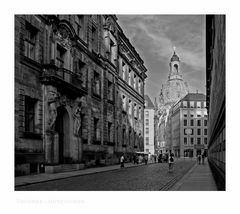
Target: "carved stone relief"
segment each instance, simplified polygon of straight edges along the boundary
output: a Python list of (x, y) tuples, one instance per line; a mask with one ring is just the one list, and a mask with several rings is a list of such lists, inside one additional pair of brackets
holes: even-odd
[(79, 131), (81, 127), (81, 112), (82, 108), (84, 105), (85, 101), (85, 97), (81, 97), (83, 98), (76, 98), (76, 99), (73, 105), (73, 115), (74, 123), (73, 130), (74, 128), (73, 132), (75, 136), (78, 136), (79, 135)]
[(47, 128), (47, 130), (52, 131), (53, 131), (55, 122), (57, 115), (57, 108), (56, 103), (58, 96), (58, 94), (56, 88), (52, 87), (53, 86), (48, 86), (47, 89), (47, 99), (48, 113)]
[(70, 37), (70, 32), (64, 27), (59, 27), (58, 31), (56, 33), (56, 40), (63, 46), (68, 49), (70, 49), (72, 47), (72, 43)]

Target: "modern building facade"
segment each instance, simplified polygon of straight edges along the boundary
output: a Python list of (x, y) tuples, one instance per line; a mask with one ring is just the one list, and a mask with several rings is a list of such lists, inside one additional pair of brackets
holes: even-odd
[(144, 98), (144, 81), (147, 71), (141, 58), (124, 34), (118, 23), (116, 15), (15, 15), (15, 175), (20, 175), (43, 172), (45, 170), (53, 172), (58, 171), (67, 166), (74, 168), (99, 164), (110, 164), (119, 162), (119, 156), (123, 153), (130, 157), (135, 151), (143, 151), (143, 120)]
[(154, 123), (155, 111), (154, 106), (151, 100), (148, 95), (146, 95), (144, 96), (145, 100), (144, 119), (144, 152), (148, 153), (150, 155), (148, 156), (156, 154), (155, 153), (155, 144), (154, 140), (155, 136)]
[(207, 15), (206, 18), (206, 82), (207, 104), (209, 126), (208, 127), (208, 146), (209, 162), (212, 168), (214, 173), (215, 179), (220, 190), (225, 190), (225, 180), (226, 162), (225, 155), (226, 151), (225, 118), (225, 78), (225, 21), (225, 15)]
[(172, 108), (170, 112), (169, 127), (170, 131), (168, 134), (168, 138), (171, 143), (171, 152), (177, 157), (195, 157), (199, 154), (202, 154), (204, 151), (207, 155), (207, 131), (208, 133), (207, 126), (208, 128), (207, 120), (206, 97), (204, 94), (196, 93), (189, 93), (182, 99), (175, 104)]
[(157, 104), (157, 111), (156, 115), (158, 119), (157, 130), (157, 145), (159, 153), (163, 153), (168, 152), (171, 147), (171, 141), (168, 140), (167, 137), (170, 130), (168, 125), (169, 121), (169, 113), (172, 106), (174, 104), (182, 98), (188, 93), (188, 86), (186, 82), (184, 80), (182, 75), (180, 59), (176, 53), (175, 49), (174, 47), (174, 52), (172, 57), (171, 57), (169, 65), (170, 69), (169, 75), (166, 84), (163, 84), (160, 92), (159, 99)]

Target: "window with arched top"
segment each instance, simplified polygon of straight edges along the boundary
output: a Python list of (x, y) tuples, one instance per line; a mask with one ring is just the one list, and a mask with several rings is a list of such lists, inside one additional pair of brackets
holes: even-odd
[(174, 69), (177, 73), (178, 71), (178, 65), (176, 64), (174, 64)]

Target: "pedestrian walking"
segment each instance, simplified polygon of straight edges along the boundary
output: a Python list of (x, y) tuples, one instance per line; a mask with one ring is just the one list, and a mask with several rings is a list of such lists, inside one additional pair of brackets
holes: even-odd
[(144, 158), (145, 164), (146, 166), (148, 162), (148, 158), (146, 154)]
[(202, 155), (201, 159), (202, 157), (202, 163), (204, 166), (205, 157), (205, 153), (203, 151)]
[(173, 170), (173, 168), (174, 160), (172, 152), (169, 156), (168, 161), (169, 168), (169, 172), (172, 172)]
[(199, 153), (197, 157), (198, 160), (198, 164), (201, 164), (201, 155)]
[(124, 155), (122, 155), (120, 159), (120, 167), (123, 168), (124, 166)]

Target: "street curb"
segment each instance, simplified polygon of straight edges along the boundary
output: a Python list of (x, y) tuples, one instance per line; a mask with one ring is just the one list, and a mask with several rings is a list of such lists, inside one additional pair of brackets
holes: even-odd
[[(47, 180), (39, 181), (28, 183), (21, 184), (13, 186), (16, 188), (17, 187), (30, 186), (28, 185), (43, 183), (53, 181), (66, 179), (75, 177), (87, 175), (100, 173), (112, 171), (119, 170), (121, 170), (120, 166), (119, 168), (111, 169), (104, 171), (89, 172), (84, 174), (71, 175), (67, 177), (56, 178)], [(129, 168), (144, 166), (146, 165), (144, 164), (140, 164), (142, 165), (136, 165), (124, 167), (124, 169)], [(148, 165), (154, 164), (158, 164), (156, 163), (149, 163)], [(15, 191), (21, 191), (21, 190), (16, 190), (15, 188)], [(25, 190), (22, 190), (22, 192), (23, 191)]]
[(164, 186), (159, 189), (161, 191), (168, 191), (168, 190), (172, 191), (174, 189), (172, 189), (178, 182), (182, 181), (185, 177), (185, 176), (189, 175), (196, 166), (196, 164), (195, 164), (188, 170), (187, 171), (185, 174), (181, 175), (183, 174), (181, 174), (175, 177), (164, 185)]

